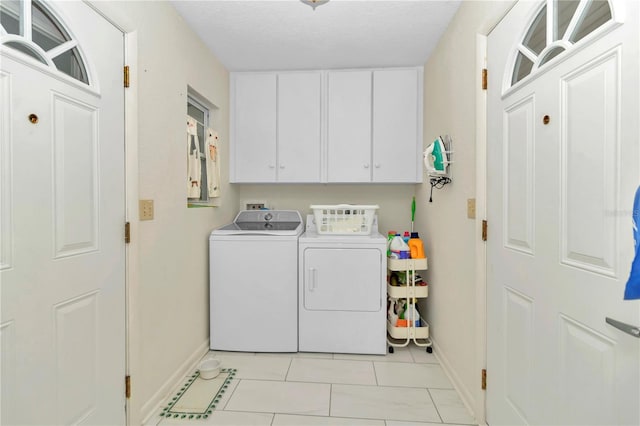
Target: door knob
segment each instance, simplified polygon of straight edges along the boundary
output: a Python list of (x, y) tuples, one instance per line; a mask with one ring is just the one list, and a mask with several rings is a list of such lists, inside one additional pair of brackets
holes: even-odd
[(33, 124), (37, 124), (39, 120), (38, 116), (37, 115), (32, 113), (28, 116), (28, 120)]
[(640, 338), (640, 328), (607, 317), (605, 319), (607, 323), (620, 330), (637, 338)]

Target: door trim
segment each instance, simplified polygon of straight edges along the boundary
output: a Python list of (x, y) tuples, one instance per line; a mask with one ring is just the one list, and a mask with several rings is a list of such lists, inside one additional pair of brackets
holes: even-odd
[(139, 234), (138, 230), (139, 226), (138, 201), (139, 197), (138, 184), (139, 171), (138, 162), (138, 94), (137, 90), (138, 38), (136, 27), (128, 16), (124, 14), (109, 2), (97, 0), (83, 0), (88, 6), (123, 33), (124, 37), (124, 65), (130, 66), (130, 87), (124, 89), (124, 122), (125, 132), (124, 136), (125, 176), (125, 221), (130, 223), (130, 230), (131, 242), (125, 245), (125, 375), (134, 378), (131, 398), (125, 399), (126, 425), (142, 424), (140, 402), (136, 399), (135, 382), (135, 377), (140, 365), (139, 352), (136, 342), (140, 342), (139, 330), (137, 317), (132, 309), (138, 299), (136, 291), (139, 273)]
[[(480, 378), (480, 372), (487, 369), (487, 316), (486, 312), (487, 302), (487, 267), (486, 242), (482, 238), (483, 223), (487, 216), (487, 158), (486, 154), (487, 142), (487, 90), (482, 90), (483, 72), (487, 66), (487, 35), (477, 34), (476, 39), (476, 171), (476, 208), (475, 231), (476, 259), (476, 317), (475, 321), (476, 349), (477, 354), (474, 372), (478, 372), (478, 378)], [(480, 425), (486, 423), (486, 390), (482, 389), (478, 380), (478, 387), (474, 387), (474, 392), (476, 392), (474, 411), (476, 419)]]
[(476, 147), (476, 221), (475, 226), (476, 272), (476, 284), (475, 288), (476, 298), (475, 332), (476, 336), (475, 349), (477, 354), (474, 370), (477, 375), (477, 385), (472, 390), (471, 408), (479, 425), (486, 425), (486, 389), (482, 389), (482, 373), (487, 367), (487, 268), (486, 241), (482, 240), (483, 221), (487, 218), (487, 124), (487, 96), (489, 88), (482, 90), (482, 70), (487, 68), (488, 56), (487, 46), (488, 36), (516, 4), (517, 0), (509, 3), (496, 7), (493, 14), (489, 16), (478, 30), (476, 36), (476, 65), (475, 69), (476, 77), (475, 87)]

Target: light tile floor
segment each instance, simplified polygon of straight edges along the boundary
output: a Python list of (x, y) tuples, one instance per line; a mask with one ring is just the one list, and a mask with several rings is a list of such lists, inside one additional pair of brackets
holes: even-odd
[(384, 356), (368, 355), (296, 353), (278, 354), (254, 354), (226, 352), (212, 352), (222, 363), (223, 368), (236, 368), (238, 373), (213, 414), (206, 420), (165, 419), (157, 415), (147, 425), (191, 425), (200, 423), (205, 425), (334, 426), (405, 426), (464, 425), (477, 424), (465, 407), (433, 354), (428, 354), (424, 348), (411, 345)]

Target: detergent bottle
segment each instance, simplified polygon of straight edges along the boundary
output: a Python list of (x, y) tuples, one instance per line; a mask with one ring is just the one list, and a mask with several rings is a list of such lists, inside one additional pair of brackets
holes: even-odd
[(407, 323), (416, 327), (420, 327), (420, 317), (417, 309), (415, 305), (417, 300), (414, 298), (413, 303), (409, 303), (404, 314), (404, 318), (409, 322)]
[(411, 237), (408, 242), (408, 244), (410, 251), (410, 255), (412, 259), (420, 259), (425, 258), (424, 246), (422, 241), (419, 237), (418, 232), (412, 232)]
[(396, 231), (388, 231), (387, 244), (387, 257), (390, 257), (391, 253), (391, 250), (389, 246), (390, 246), (391, 242), (396, 234)]
[(396, 234), (392, 240), (389, 246), (391, 253), (390, 257), (392, 258), (401, 259), (408, 258), (409, 248), (400, 235), (401, 234)]

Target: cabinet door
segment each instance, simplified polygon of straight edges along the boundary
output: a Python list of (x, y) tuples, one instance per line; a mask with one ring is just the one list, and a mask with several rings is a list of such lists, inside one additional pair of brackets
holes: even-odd
[(299, 73), (283, 73), (278, 75), (278, 96), (277, 121), (278, 125), (277, 160), (277, 174), (279, 182), (320, 182), (321, 142), (321, 74), (317, 72), (301, 72)]
[(371, 71), (334, 71), (327, 74), (327, 101), (328, 105), (327, 120), (327, 150), (328, 182), (371, 182)]
[(311, 311), (335, 311), (376, 312), (380, 310), (382, 301), (382, 290), (380, 269), (382, 260), (380, 250), (376, 249), (362, 248), (339, 249), (333, 248), (307, 248), (304, 253), (304, 309)]
[(421, 182), (422, 173), (421, 164), (422, 133), (420, 127), (422, 122), (419, 98), (422, 94), (420, 89), (419, 74), (418, 69), (374, 70), (373, 78), (373, 182)]
[(233, 120), (231, 141), (232, 171), (232, 182), (276, 182), (276, 73), (259, 73), (257, 74), (232, 74), (232, 84)]

